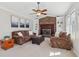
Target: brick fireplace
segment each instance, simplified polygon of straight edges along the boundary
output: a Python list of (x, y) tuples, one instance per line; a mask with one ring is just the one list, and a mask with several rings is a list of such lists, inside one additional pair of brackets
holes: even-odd
[(39, 23), (40, 27), (39, 25), (40, 31), (39, 29), (39, 34), (46, 36), (50, 36), (55, 34), (56, 30), (56, 17), (52, 17), (49, 16), (39, 19)]

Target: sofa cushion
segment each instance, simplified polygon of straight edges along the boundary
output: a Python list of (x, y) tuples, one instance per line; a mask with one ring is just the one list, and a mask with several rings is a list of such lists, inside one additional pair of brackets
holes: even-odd
[(60, 32), (59, 35), (59, 37), (63, 39), (67, 39), (67, 33), (65, 32)]
[(29, 31), (25, 31), (25, 33), (28, 37), (29, 35)]
[(29, 36), (29, 31), (24, 31), (26, 30), (20, 32), (24, 33), (23, 34), (23, 36)]

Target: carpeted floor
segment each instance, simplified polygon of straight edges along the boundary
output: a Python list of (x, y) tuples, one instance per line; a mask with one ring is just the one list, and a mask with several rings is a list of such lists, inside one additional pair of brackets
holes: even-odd
[(65, 50), (65, 49), (51, 48), (50, 45), (50, 40), (49, 42), (50, 39), (49, 38), (45, 38), (45, 39), (40, 45), (32, 44), (32, 42), (31, 41), (26, 43), (22, 45), (16, 45), (12, 48), (7, 50), (0, 49), (0, 57), (51, 57), (49, 56), (54, 57), (76, 57), (76, 55), (71, 51)]

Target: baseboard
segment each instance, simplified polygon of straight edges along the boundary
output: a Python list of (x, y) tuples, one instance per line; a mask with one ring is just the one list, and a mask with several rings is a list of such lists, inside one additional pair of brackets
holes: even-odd
[(79, 57), (79, 52), (73, 49), (72, 51), (76, 54), (77, 57)]

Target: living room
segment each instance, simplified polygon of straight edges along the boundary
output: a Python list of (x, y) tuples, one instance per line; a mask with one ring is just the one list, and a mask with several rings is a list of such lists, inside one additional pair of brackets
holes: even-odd
[[(77, 57), (79, 56), (79, 52), (78, 48), (79, 48), (78, 38), (79, 26), (78, 28), (79, 23), (78, 19), (79, 7), (78, 8), (79, 3), (75, 2), (0, 2), (0, 57)], [(68, 38), (66, 38), (62, 38), (63, 36)], [(66, 39), (67, 39), (69, 40), (67, 41)], [(18, 35), (19, 37), (16, 36)], [(36, 52), (38, 53), (35, 53)]]

